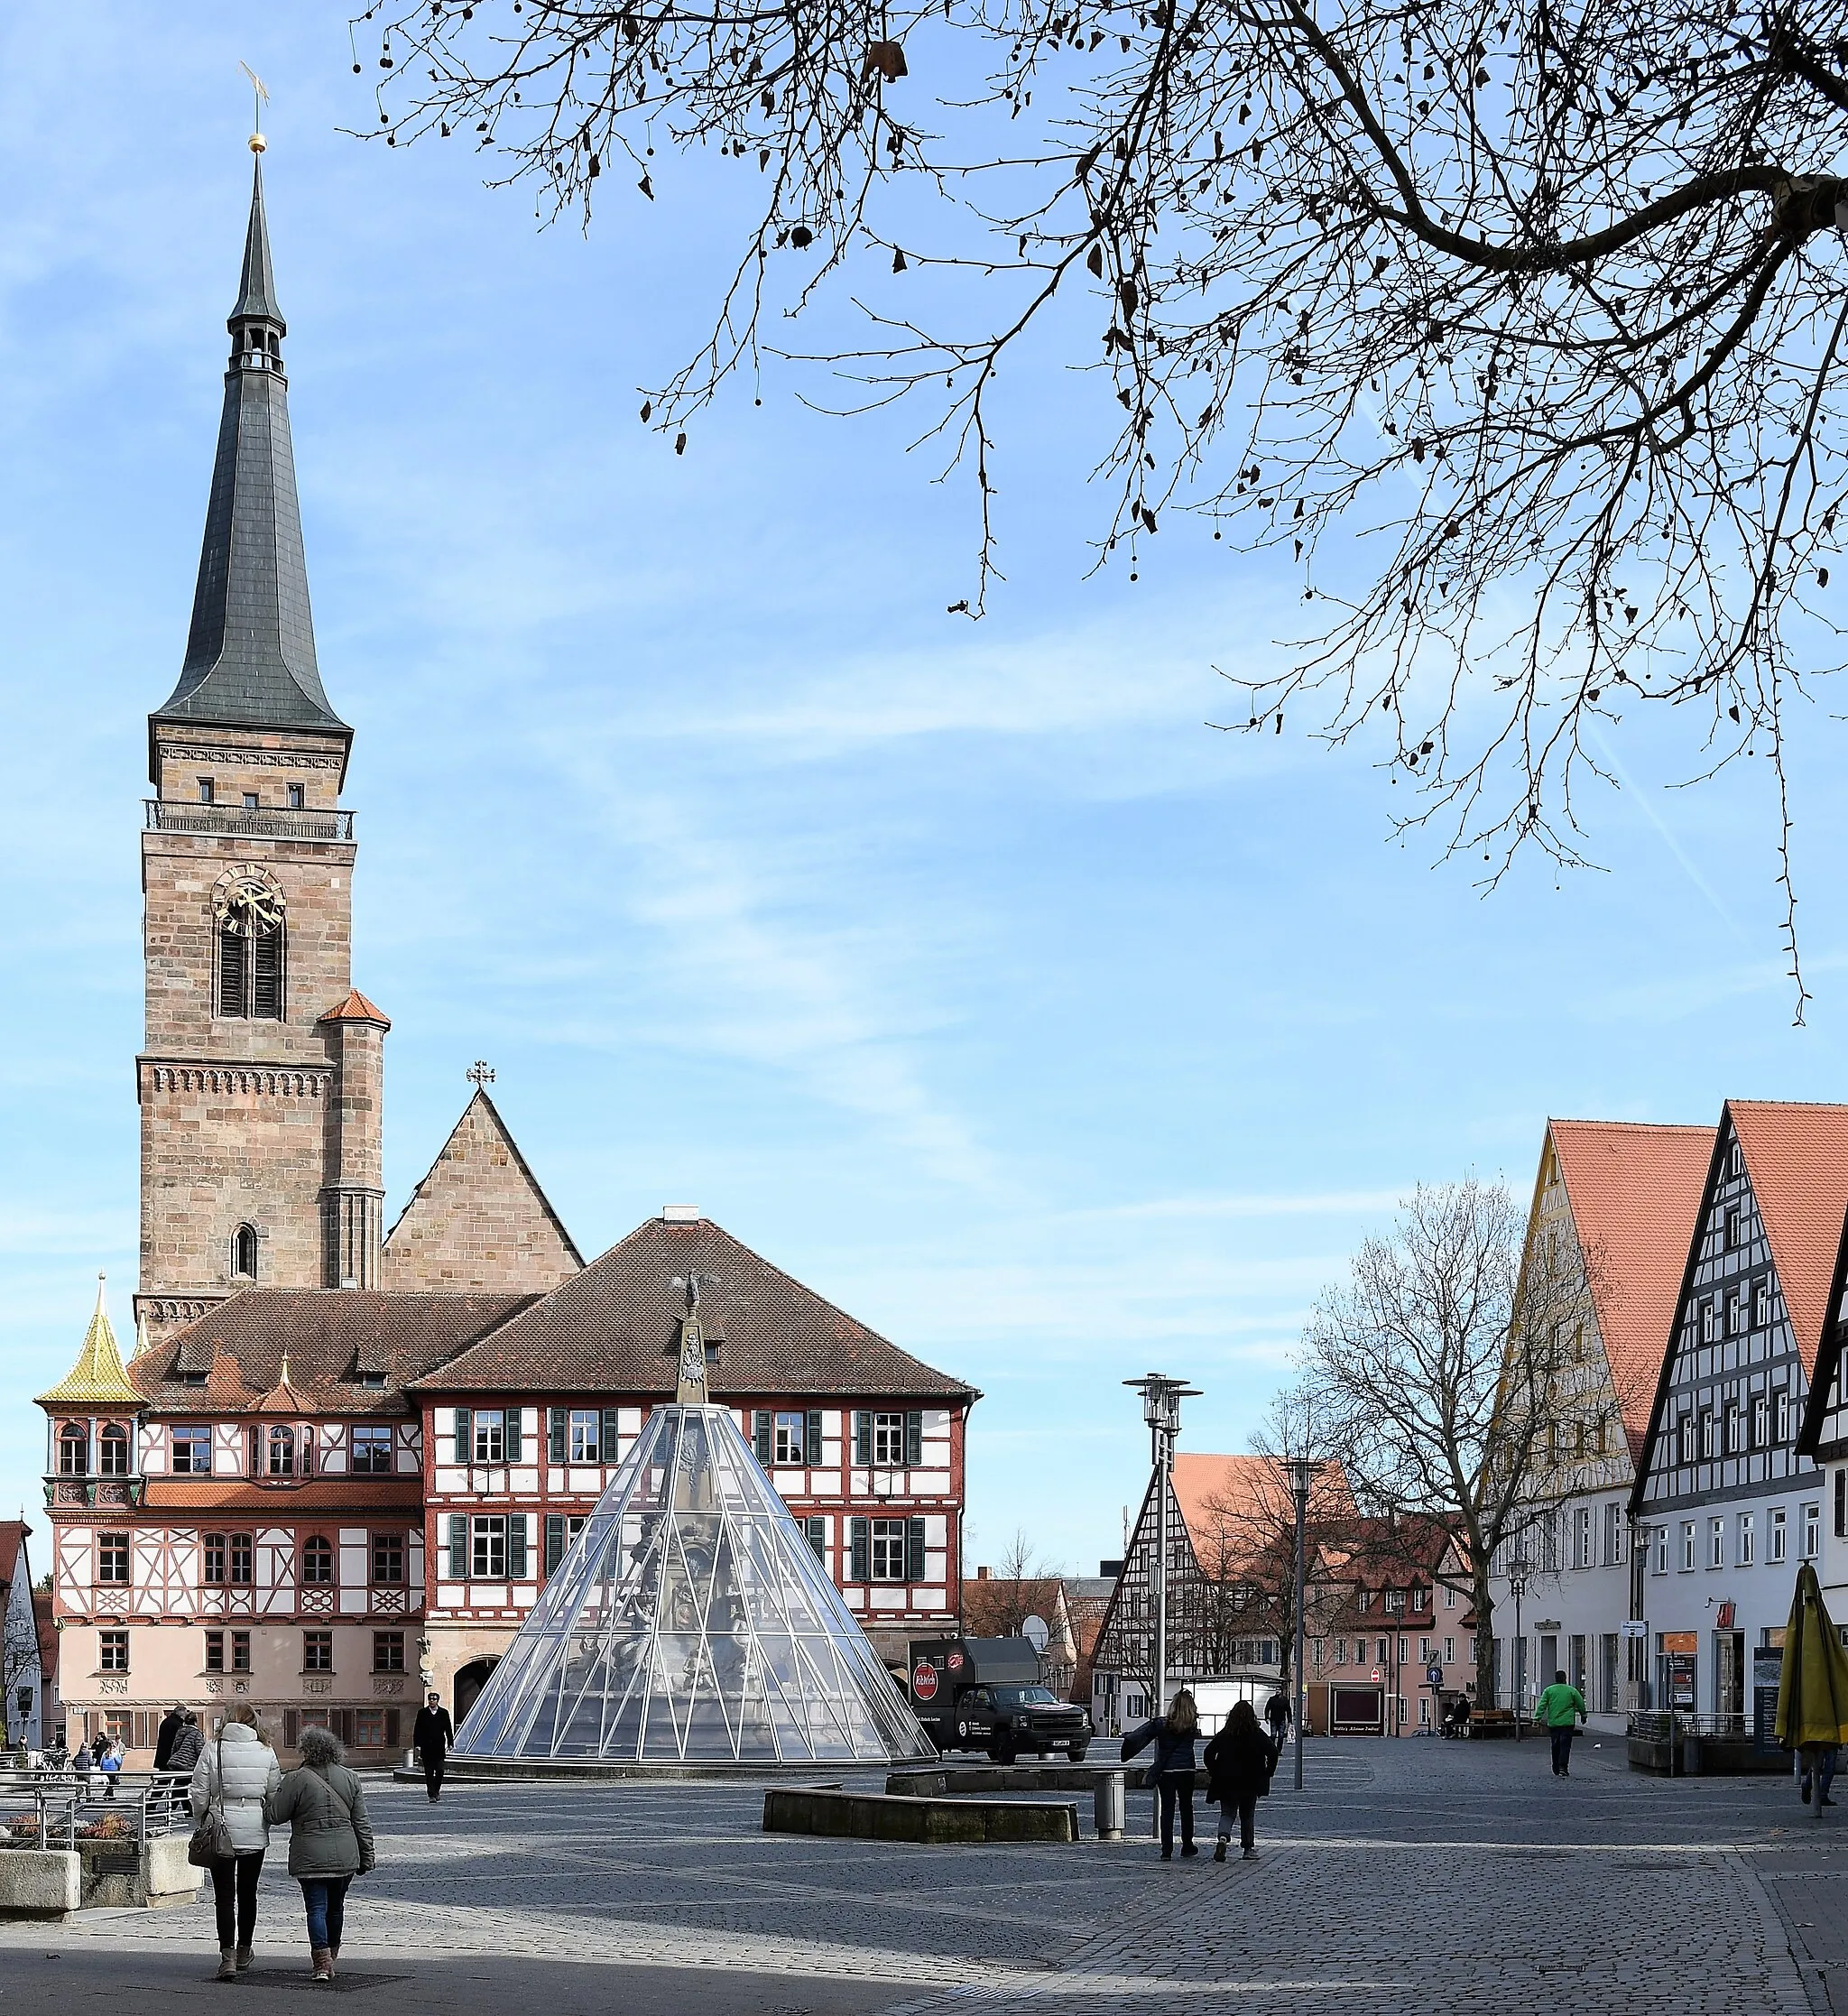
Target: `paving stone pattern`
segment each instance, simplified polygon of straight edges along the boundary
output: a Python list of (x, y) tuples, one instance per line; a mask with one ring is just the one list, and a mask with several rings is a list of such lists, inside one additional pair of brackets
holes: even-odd
[[(1417, 1742), (1312, 1745), (1304, 1794), (1280, 1787), (1260, 1808), (1260, 1861), (1210, 1861), (1215, 1810), (1202, 1806), (1203, 1854), (1162, 1864), (1144, 1833), (1123, 1845), (933, 1847), (762, 1836), (760, 1790), (742, 1785), (455, 1788), (434, 1808), (413, 1787), (373, 1789), (383, 1863), (349, 1899), (344, 1989), (394, 2011), (624, 2009), (880, 2016), (1222, 2011), (1242, 2000), (1281, 2011), (1363, 2008), (1372, 2016), (1848, 2016), (1848, 1952), (1840, 1886), (1848, 1863), (1848, 1807), (1812, 1817), (1784, 1779), (1658, 1780), (1627, 1773), (1620, 1744), (1580, 1745), (1570, 1780), (1551, 1779), (1544, 1745)], [(205, 1905), (174, 1912), (95, 1915), (57, 1930), (0, 1928), (0, 2011), (69, 2008), (80, 1982), (97, 1996), (155, 1992), (179, 2006), (207, 1993), (211, 1916)], [(303, 1980), (299, 1904), (279, 1838), (264, 1877), (258, 1969), (238, 1989), (260, 2009)], [(1133, 1798), (1132, 1826), (1147, 1827), (1148, 1801)]]

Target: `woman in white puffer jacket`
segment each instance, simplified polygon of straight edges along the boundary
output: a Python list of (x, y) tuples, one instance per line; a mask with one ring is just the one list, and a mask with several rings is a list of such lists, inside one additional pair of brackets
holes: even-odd
[(252, 1965), (258, 1882), (269, 1838), (265, 1803), (282, 1783), (280, 1764), (250, 1706), (241, 1703), (230, 1709), (217, 1734), (207, 1743), (190, 1779), (189, 1796), (196, 1825), (215, 1802), (223, 1817), (234, 1848), (234, 1857), (211, 1863), (220, 1959), (217, 1979), (231, 1980)]

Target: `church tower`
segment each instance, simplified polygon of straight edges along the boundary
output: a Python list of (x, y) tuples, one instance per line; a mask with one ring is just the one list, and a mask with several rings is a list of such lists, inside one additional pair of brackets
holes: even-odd
[(139, 1315), (154, 1340), (243, 1286), (375, 1288), (379, 1281), (383, 1015), (352, 987), (350, 960), (353, 814), (339, 804), (352, 735), (328, 703), (317, 666), (287, 407), (283, 319), (276, 301), (259, 160), (254, 181), (201, 556), (185, 660), (174, 692), (149, 719), (151, 799), (143, 837), (146, 1023), (137, 1071), (142, 1140)]

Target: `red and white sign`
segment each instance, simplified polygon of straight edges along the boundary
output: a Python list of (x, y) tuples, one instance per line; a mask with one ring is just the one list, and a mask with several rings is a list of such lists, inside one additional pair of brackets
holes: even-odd
[(964, 1656), (958, 1651), (953, 1651), (948, 1654), (947, 1662), (948, 1669), (952, 1671), (959, 1670), (964, 1663)]
[(938, 1679), (937, 1669), (929, 1660), (919, 1660), (915, 1669), (912, 1677), (914, 1697), (922, 1703), (932, 1699), (938, 1690)]

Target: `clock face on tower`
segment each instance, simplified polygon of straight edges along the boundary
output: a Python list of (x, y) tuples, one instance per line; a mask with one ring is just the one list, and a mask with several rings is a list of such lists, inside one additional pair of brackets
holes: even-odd
[(278, 929), (283, 922), (284, 906), (282, 893), (272, 879), (259, 872), (246, 870), (226, 879), (215, 893), (215, 906), (221, 929), (234, 936), (261, 937)]

